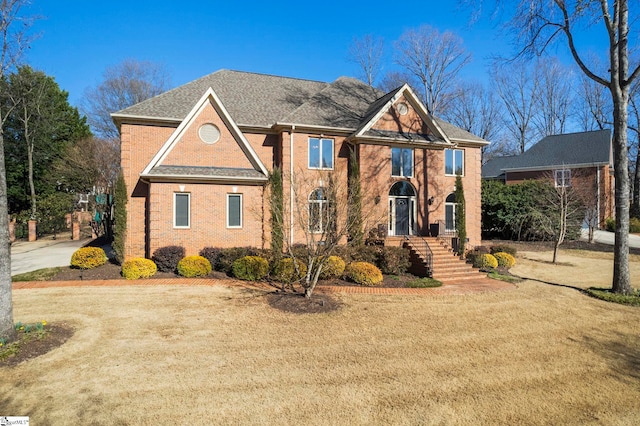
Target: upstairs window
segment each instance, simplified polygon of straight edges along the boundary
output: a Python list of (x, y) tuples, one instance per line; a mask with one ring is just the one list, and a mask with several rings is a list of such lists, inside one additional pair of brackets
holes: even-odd
[(570, 187), (571, 185), (571, 170), (569, 169), (564, 169), (562, 170), (556, 170), (555, 173), (555, 186), (558, 187)]
[(309, 231), (316, 233), (324, 233), (328, 231), (331, 226), (331, 211), (330, 207), (331, 205), (323, 188), (316, 188), (310, 195), (308, 200), (309, 204)]
[(309, 169), (333, 169), (334, 147), (334, 143), (333, 139), (319, 138), (309, 138)]
[(464, 175), (464, 150), (458, 149), (445, 149), (445, 175)]
[(413, 149), (407, 148), (397, 148), (395, 147), (391, 149), (392, 151), (392, 176), (405, 177), (413, 177)]
[(174, 193), (174, 228), (190, 228), (190, 193)]

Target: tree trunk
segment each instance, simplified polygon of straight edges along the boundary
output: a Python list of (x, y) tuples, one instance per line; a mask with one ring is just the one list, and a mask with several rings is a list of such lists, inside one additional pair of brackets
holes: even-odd
[(628, 92), (618, 88), (612, 88), (614, 104), (614, 162), (616, 166), (614, 171), (615, 183), (615, 210), (616, 214), (615, 229), (614, 262), (612, 289), (613, 293), (631, 294), (632, 290), (630, 282), (629, 259), (629, 183), (627, 137), (628, 99)]
[[(9, 340), (14, 339), (16, 335), (13, 322), (12, 299), (11, 264), (11, 260), (8, 217), (8, 205), (5, 166), (4, 148), (2, 131), (0, 127), (0, 259), (3, 259), (0, 263), (0, 337)], [(2, 121), (0, 116), (0, 123)]]
[(30, 191), (31, 214), (31, 218), (35, 220), (37, 215), (36, 196), (33, 175), (33, 145), (27, 142), (28, 147), (27, 151), (28, 163), (28, 180)]
[(633, 204), (631, 208), (631, 212), (634, 217), (640, 218), (640, 132), (637, 137), (639, 146), (637, 152), (635, 162), (635, 167), (633, 183)]

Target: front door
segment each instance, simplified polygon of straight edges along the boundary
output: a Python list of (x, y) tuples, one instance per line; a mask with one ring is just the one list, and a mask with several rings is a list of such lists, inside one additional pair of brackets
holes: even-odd
[(409, 235), (409, 214), (410, 210), (409, 208), (410, 204), (409, 202), (409, 198), (395, 198), (395, 235)]

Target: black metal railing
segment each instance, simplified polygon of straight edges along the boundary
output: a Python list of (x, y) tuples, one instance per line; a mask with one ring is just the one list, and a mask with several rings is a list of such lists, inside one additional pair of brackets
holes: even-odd
[[(405, 235), (404, 240), (423, 260), (427, 269), (427, 274), (430, 278), (433, 273), (433, 253), (428, 243), (422, 236), (418, 235), (413, 235), (411, 236)], [(411, 239), (419, 239), (421, 243), (420, 247), (424, 247), (424, 251), (419, 249), (418, 245), (413, 243)]]
[(443, 220), (437, 220), (438, 228), (438, 234), (437, 236), (438, 240), (442, 242), (445, 247), (450, 248), (454, 253), (458, 252), (459, 245), (459, 241), (457, 231), (453, 230), (446, 226), (446, 222)]

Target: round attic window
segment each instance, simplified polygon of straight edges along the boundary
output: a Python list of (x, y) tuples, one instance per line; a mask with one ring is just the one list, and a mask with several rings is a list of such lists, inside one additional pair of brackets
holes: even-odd
[(210, 123), (202, 125), (199, 129), (198, 133), (200, 138), (204, 143), (209, 144), (213, 144), (217, 142), (220, 138), (220, 131), (216, 125)]
[(404, 103), (399, 103), (396, 108), (397, 108), (398, 113), (401, 115), (406, 115), (408, 112), (408, 106)]

